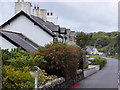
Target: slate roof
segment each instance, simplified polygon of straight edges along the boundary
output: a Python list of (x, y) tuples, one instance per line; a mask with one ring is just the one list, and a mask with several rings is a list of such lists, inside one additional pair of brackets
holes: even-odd
[(54, 25), (52, 22), (46, 21), (46, 26), (54, 32), (59, 32), (59, 30), (60, 26), (58, 25)]
[(45, 22), (38, 17), (33, 16), (35, 17), (31, 16), (33, 15), (29, 15), (23, 11), (21, 11), (18, 13), (6, 22), (0, 26), (1, 29), (15, 19), (21, 15), (23, 15), (30, 19), (33, 23), (34, 21), (34, 24), (39, 26), (41, 28), (46, 32), (52, 36), (55, 37), (56, 35), (47, 27), (46, 26), (44, 23)]
[(68, 35), (70, 35), (70, 31), (71, 33), (70, 29), (66, 29), (67, 36)]
[(61, 27), (60, 30), (60, 34), (66, 34), (66, 28), (65, 27)]
[(44, 21), (40, 18), (36, 16), (32, 15), (30, 16), (39, 23), (43, 25), (44, 26), (45, 26), (50, 29), (50, 30), (54, 32), (58, 32), (60, 27), (58, 26), (60, 25), (56, 25), (51, 22), (47, 21)]
[(2, 34), (2, 38), (3, 37), (16, 46), (20, 47), (25, 50), (31, 53), (34, 51), (36, 51), (39, 46), (40, 45), (38, 45), (29, 39), (25, 36), (23, 34), (10, 31), (7, 31), (1, 30), (0, 34)]
[(70, 36), (75, 36), (75, 31), (71, 31)]

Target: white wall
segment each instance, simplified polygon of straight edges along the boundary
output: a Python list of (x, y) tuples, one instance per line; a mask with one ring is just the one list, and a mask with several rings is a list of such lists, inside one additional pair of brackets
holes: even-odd
[(6, 26), (2, 29), (5, 30), (13, 30), (11, 31), (19, 32), (23, 34), (28, 37), (28, 38), (32, 40), (39, 45), (44, 46), (44, 45), (49, 43), (52, 42), (53, 42), (53, 37), (39, 27), (39, 26), (36, 25), (35, 26), (33, 22), (28, 19), (28, 18), (23, 15), (20, 16), (12, 22), (10, 23), (11, 24)]
[(58, 38), (58, 42), (62, 42), (63, 41), (62, 38)]
[(49, 21), (57, 25), (58, 23), (58, 17), (56, 16), (47, 16), (47, 21)]
[(95, 73), (96, 71), (96, 67), (94, 66), (90, 67), (89, 68), (84, 70), (84, 77), (87, 77)]
[(0, 45), (1, 49), (7, 49), (11, 50), (11, 48), (18, 48), (16, 46), (11, 43), (1, 36), (0, 37)]

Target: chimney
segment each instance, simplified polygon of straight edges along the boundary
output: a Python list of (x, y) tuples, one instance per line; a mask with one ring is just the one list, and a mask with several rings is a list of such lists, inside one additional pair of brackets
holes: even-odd
[(33, 15), (37, 16), (36, 15), (36, 5), (34, 5), (33, 11)]
[(45, 22), (47, 20), (46, 13), (46, 9), (40, 9), (40, 18), (44, 20)]
[(17, 2), (20, 2), (20, 0), (17, 0)]
[(36, 4), (33, 9), (33, 15), (39, 17), (40, 17), (40, 11), (39, 6), (38, 4), (36, 8)]
[(39, 5), (38, 4), (36, 8), (36, 4), (33, 9), (33, 15), (38, 17), (45, 21), (46, 21), (47, 17), (47, 15), (45, 15), (49, 13), (46, 13), (46, 10), (47, 9), (40, 9)]
[(24, 0), (17, 0), (17, 2), (24, 2)]
[[(24, 0), (17, 0), (17, 2), (15, 2), (15, 14), (16, 14), (22, 10), (28, 14), (30, 15), (31, 13), (31, 3), (29, 2), (24, 2)], [(22, 2), (22, 3), (21, 4), (21, 2)]]
[(53, 12), (48, 13), (50, 14), (47, 13), (47, 21), (49, 21), (55, 24), (58, 24), (58, 17), (53, 15)]
[(37, 5), (36, 12), (36, 13), (39, 18), (39, 5)]

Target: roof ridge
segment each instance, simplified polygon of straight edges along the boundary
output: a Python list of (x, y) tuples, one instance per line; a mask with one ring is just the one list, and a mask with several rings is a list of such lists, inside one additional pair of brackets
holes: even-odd
[(8, 32), (18, 34), (23, 34), (21, 32), (17, 32), (5, 30), (0, 30), (3, 32)]

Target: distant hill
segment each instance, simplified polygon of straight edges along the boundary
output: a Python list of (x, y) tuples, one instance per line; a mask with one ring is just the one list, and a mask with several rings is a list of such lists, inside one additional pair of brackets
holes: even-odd
[[(98, 49), (98, 51), (103, 52), (107, 55), (114, 56), (118, 55), (118, 53), (120, 50), (119, 45), (120, 47), (120, 32), (107, 32), (109, 33), (101, 32), (102, 31), (99, 32), (89, 33), (89, 35), (92, 35), (92, 40), (90, 40), (89, 44), (86, 46), (92, 46)], [(79, 33), (78, 31), (77, 34)]]

